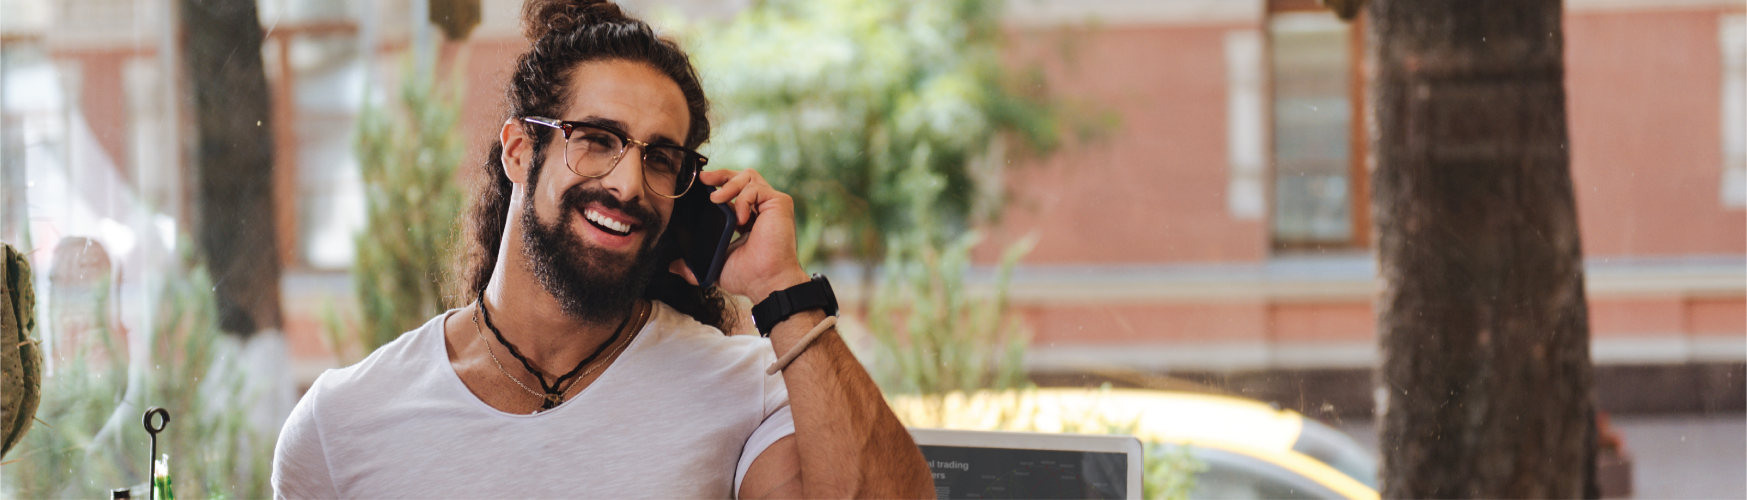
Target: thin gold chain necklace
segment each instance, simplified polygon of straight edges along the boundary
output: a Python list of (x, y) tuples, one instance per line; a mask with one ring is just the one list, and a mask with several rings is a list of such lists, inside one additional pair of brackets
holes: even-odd
[(537, 398), (545, 398), (542, 394), (529, 388), (505, 369), (495, 354), (490, 342), (484, 337), (479, 322), (479, 310), (483, 308), (482, 302), (476, 302), (476, 309), (472, 317), (473, 322), (475, 327), (476, 335), (488, 350), (488, 354), (494, 363), (501, 372), (518, 386)]
[[(635, 312), (619, 325), (609, 343), (619, 344), (606, 358), (584, 370), (580, 364), (571, 374), (575, 376), (568, 386), (560, 390), (554, 386), (543, 394), (528, 387), (516, 377), (509, 373), (496, 356), (489, 340), (485, 339), (479, 325), (481, 313), (484, 309), (482, 293), (472, 317), (475, 328), (476, 335), (486, 347), (489, 355), (500, 372), (525, 391), (542, 400), (542, 406), (536, 413), (554, 408), (566, 399), (570, 390), (582, 384), (578, 383), (625, 349), (638, 332), (634, 329), (630, 335), (622, 335), (626, 327), (632, 324), (638, 325), (639, 329), (652, 311), (653, 305), (639, 308), (641, 315)], [(489, 312), (485, 311), (486, 324), (492, 327), (493, 332), (505, 343), (530, 372), (534, 372), (530, 362), (515, 352), (514, 346), (509, 344), (490, 322)], [(581, 363), (586, 366), (611, 345), (603, 345)], [(622, 336), (626, 337), (624, 342), (613, 342)], [(542, 377), (540, 381), (543, 389), (547, 388)], [(631, 320), (632, 316), (638, 317), (634, 324)], [(568, 375), (555, 382), (561, 383)], [(536, 377), (541, 376), (535, 371)]]

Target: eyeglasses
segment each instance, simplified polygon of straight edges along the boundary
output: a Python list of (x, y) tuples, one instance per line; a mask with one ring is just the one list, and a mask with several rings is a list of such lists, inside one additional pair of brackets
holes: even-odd
[(560, 130), (565, 140), (564, 154), (566, 164), (571, 171), (583, 177), (600, 178), (610, 174), (625, 156), (632, 144), (639, 146), (643, 149), (642, 160), (645, 186), (653, 193), (668, 198), (678, 198), (686, 193), (694, 183), (699, 171), (708, 162), (707, 158), (693, 150), (675, 144), (652, 144), (629, 138), (625, 132), (601, 125), (539, 117), (523, 117), (523, 121)]

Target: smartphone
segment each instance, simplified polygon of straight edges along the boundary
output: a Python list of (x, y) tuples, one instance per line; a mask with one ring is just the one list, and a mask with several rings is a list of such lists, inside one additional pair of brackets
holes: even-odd
[(674, 237), (677, 252), (697, 280), (700, 287), (707, 288), (715, 284), (724, 266), (730, 244), (737, 230), (735, 213), (728, 204), (711, 203), (709, 197), (717, 188), (699, 183), (675, 202), (668, 233)]

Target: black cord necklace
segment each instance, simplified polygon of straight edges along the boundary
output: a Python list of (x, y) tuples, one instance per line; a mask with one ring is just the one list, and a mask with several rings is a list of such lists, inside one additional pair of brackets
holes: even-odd
[(490, 314), (483, 301), (484, 289), (479, 292), (479, 307), (486, 325), (493, 333), (497, 340), (505, 346), (512, 356), (521, 362), (526, 370), (535, 375), (545, 395), (540, 410), (543, 411), (551, 409), (562, 403), (567, 390), (561, 390), (565, 382), (577, 376), (587, 366), (618, 340), (634, 314), (628, 314), (615, 329), (613, 335), (590, 355), (569, 372), (548, 384), (542, 371), (538, 369), (509, 342), (492, 322)]

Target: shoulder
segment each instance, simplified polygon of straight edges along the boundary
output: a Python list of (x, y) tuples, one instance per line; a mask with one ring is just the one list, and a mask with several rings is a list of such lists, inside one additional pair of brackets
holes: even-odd
[(714, 328), (703, 324), (659, 302), (655, 302), (655, 310), (649, 322), (640, 332), (640, 339), (625, 359), (628, 383), (653, 390), (690, 392), (694, 388), (709, 388), (711, 397), (731, 398), (746, 397), (747, 402), (757, 404), (771, 380), (763, 371), (776, 359), (768, 339), (749, 335), (726, 335)]
[(271, 480), (277, 497), (340, 498), (334, 482), (334, 466), (345, 469), (343, 463), (330, 463), (334, 445), (344, 443), (356, 434), (352, 431), (360, 420), (367, 420), (388, 402), (397, 397), (406, 397), (407, 391), (395, 388), (419, 384), (419, 379), (430, 379), (433, 363), (447, 368), (442, 342), (442, 323), (445, 313), (376, 350), (358, 364), (324, 372), (298, 401), (282, 427), (275, 448)]
[(364, 359), (350, 366), (328, 370), (318, 377), (303, 398), (307, 400), (320, 400), (324, 406), (343, 405), (349, 401), (378, 401), (414, 391), (408, 389), (433, 382), (449, 368), (444, 347), (443, 323), (449, 311), (436, 316), (423, 325), (405, 333), (394, 340), (376, 349)]
[(654, 310), (643, 334), (652, 336), (653, 344), (710, 358), (720, 361), (736, 362), (753, 358), (769, 358), (774, 361), (775, 357), (768, 339), (749, 335), (728, 335), (717, 329), (699, 322), (659, 301), (653, 301)]
[(756, 419), (761, 419), (787, 404), (786, 386), (783, 382), (781, 373), (768, 374), (764, 371), (777, 359), (769, 339), (751, 335), (727, 335), (657, 302), (657, 311), (643, 333), (651, 336), (645, 351), (636, 356), (634, 370), (645, 376), (659, 375), (658, 379), (696, 387), (709, 387), (715, 393), (710, 397), (742, 398), (756, 410)]

